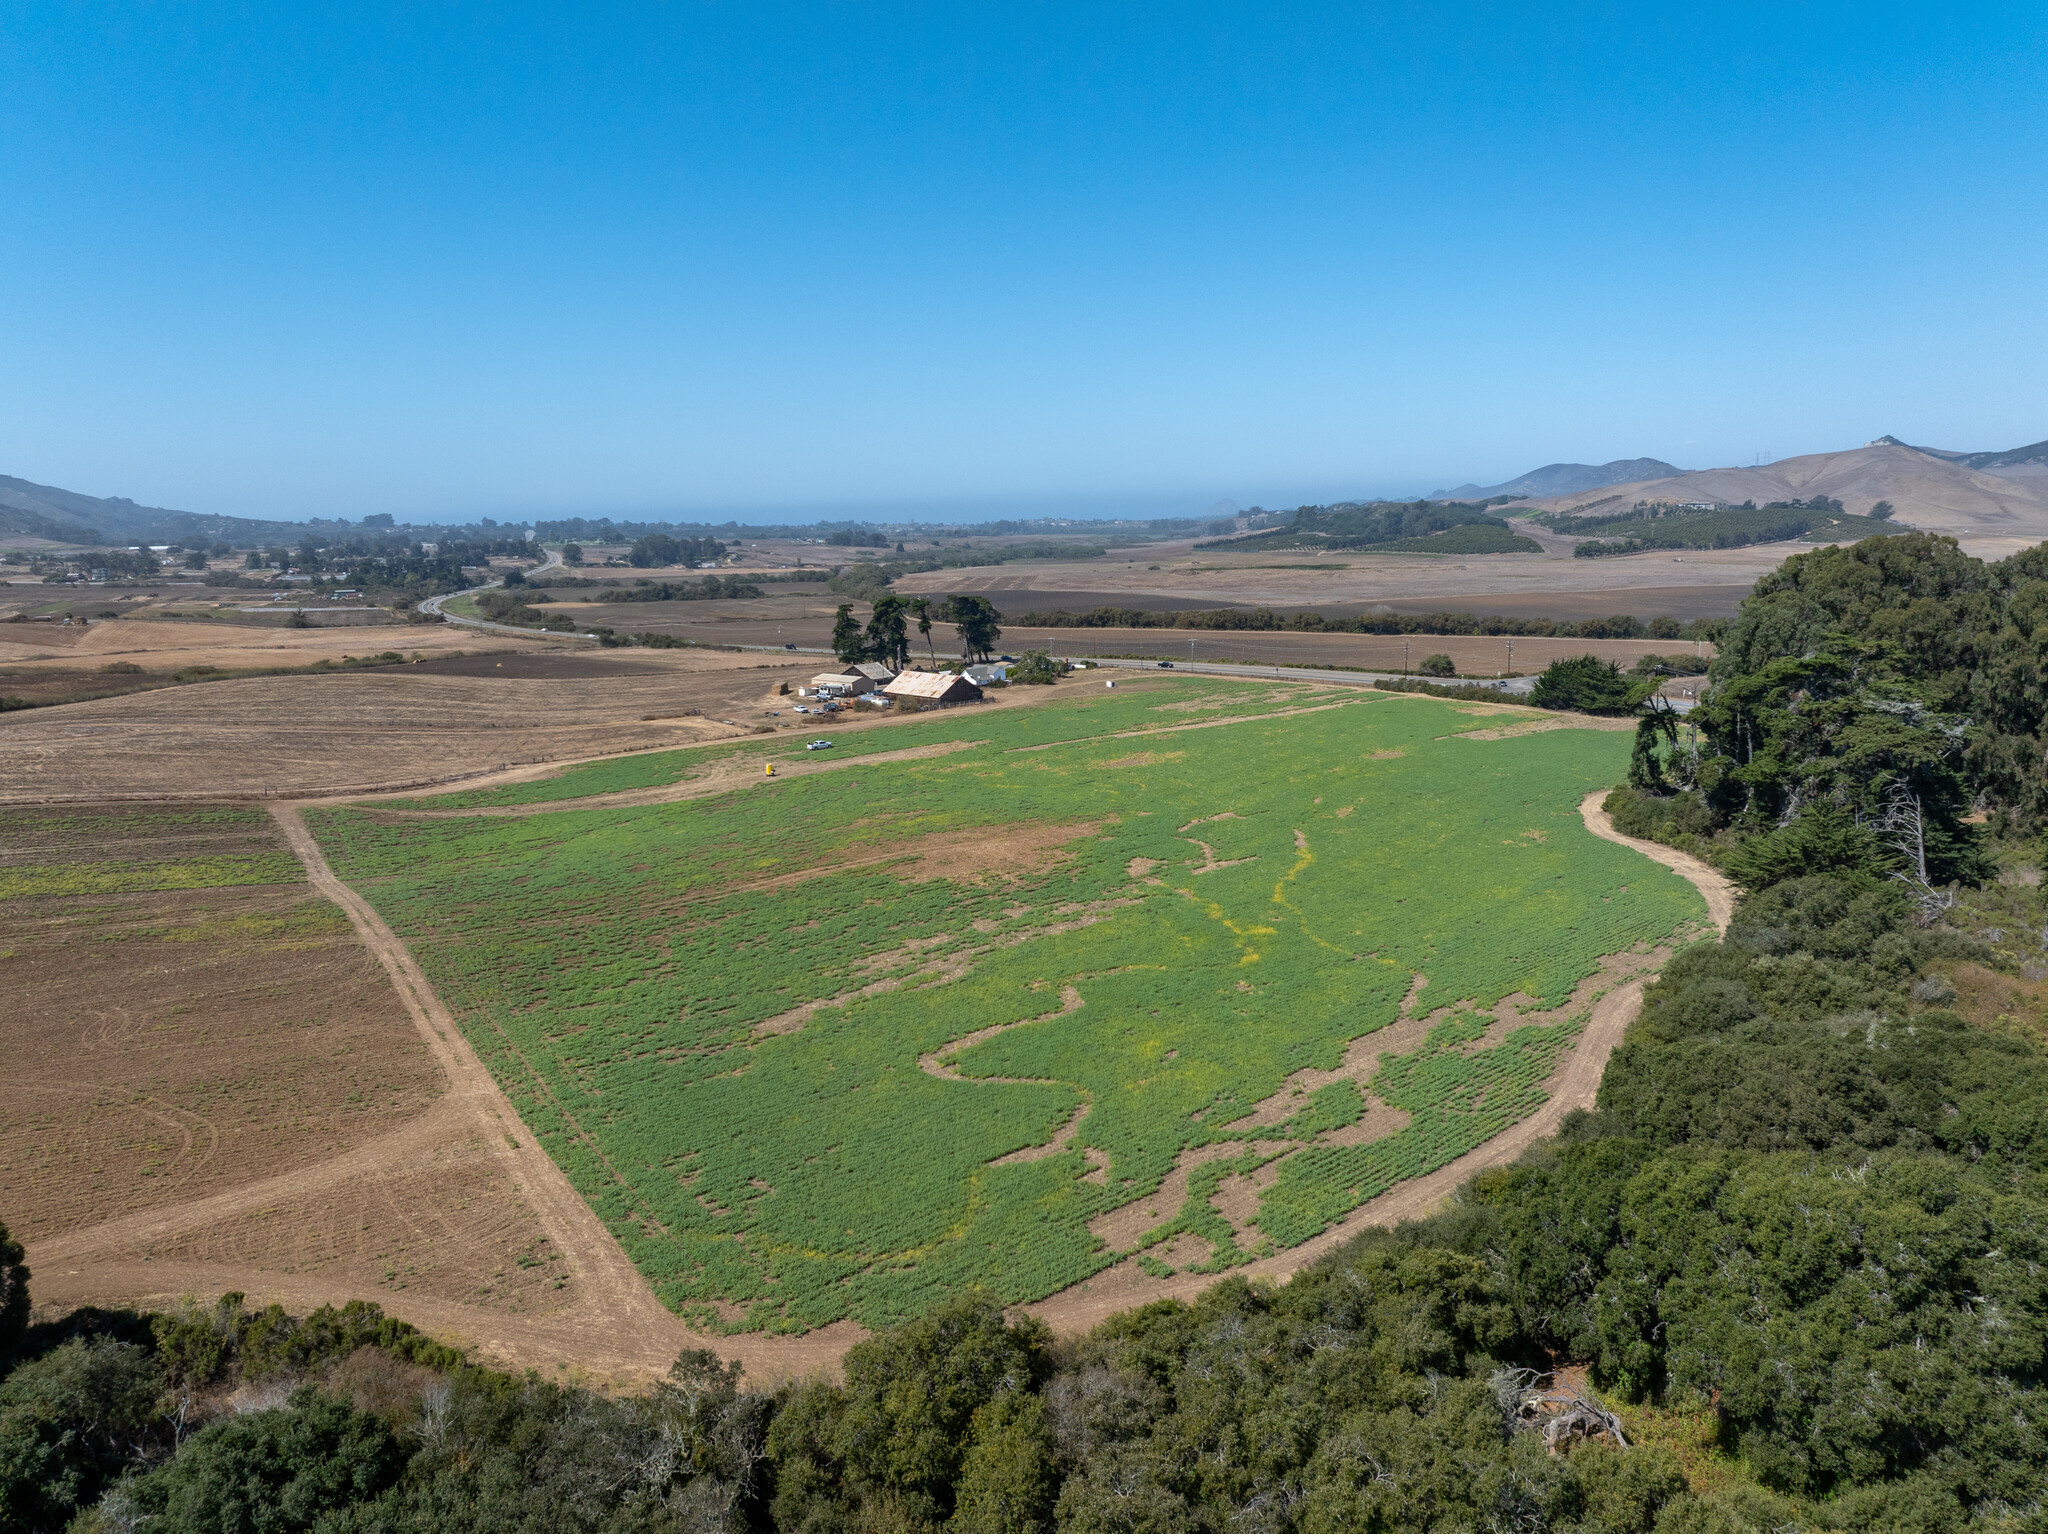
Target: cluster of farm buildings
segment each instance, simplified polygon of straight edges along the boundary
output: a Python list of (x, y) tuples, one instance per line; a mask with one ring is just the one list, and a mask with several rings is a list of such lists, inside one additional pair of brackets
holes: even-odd
[(888, 706), (899, 701), (927, 706), (980, 701), (987, 686), (1006, 681), (1007, 662), (966, 666), (956, 671), (897, 670), (882, 662), (862, 662), (814, 675), (797, 695), (832, 702), (862, 700), (876, 706)]

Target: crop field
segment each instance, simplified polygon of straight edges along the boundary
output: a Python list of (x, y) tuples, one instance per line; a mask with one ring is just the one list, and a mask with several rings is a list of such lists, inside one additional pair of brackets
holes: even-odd
[[(1700, 897), (1674, 874), (1585, 831), (1577, 802), (1620, 776), (1629, 736), (1575, 727), (1501, 736), (1498, 719), (1430, 698), (1162, 677), (1107, 692), (1075, 685), (1033, 709), (966, 709), (842, 738), (836, 752), (951, 746), (918, 759), (841, 757), (834, 767), (668, 804), (578, 804), (598, 793), (681, 781), (716, 756), (801, 759), (788, 737), (604, 763), (491, 799), (497, 814), (448, 814), (491, 797), (473, 794), (308, 815), (332, 863), (406, 941), (521, 1114), (668, 1303), (700, 1326), (794, 1332), (849, 1317), (874, 1326), (921, 1311), (935, 1295), (979, 1282), (1011, 1302), (1038, 1300), (1140, 1251), (1150, 1268), (1220, 1270), (1306, 1239), (1394, 1182), (1440, 1167), (1529, 1113), (1583, 1018), (1561, 1005), (1607, 956), (1664, 940), (1702, 915)], [(1404, 1046), (1349, 1077), (1285, 1099), (1291, 1076), (1338, 1070), (1351, 1045), (1393, 1025)], [(1224, 1213), (1252, 1173), (1260, 1195), (1248, 1218)], [(1142, 1204), (1112, 1243), (1089, 1228)]]
[[(559, 656), (538, 648), (467, 657), (468, 672), (454, 658), (356, 671), (218, 680), (0, 714), (0, 804), (95, 799), (214, 799), (396, 790), (537, 763), (685, 744), (740, 733), (717, 720), (758, 718), (778, 681), (805, 673), (781, 661), (688, 651), (623, 659)], [(233, 652), (224, 661), (238, 665), (252, 656)], [(0, 694), (14, 691), (17, 682), (0, 678)]]

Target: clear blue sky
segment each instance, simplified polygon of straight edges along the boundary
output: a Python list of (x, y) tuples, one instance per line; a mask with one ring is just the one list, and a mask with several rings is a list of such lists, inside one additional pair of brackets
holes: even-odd
[(1880, 433), (1956, 448), (2006, 447), (2048, 436), (2048, 6), (1900, 6), (716, 5), (24, 4), (0, 11), (0, 473), (187, 509), (251, 515), (459, 516), (1196, 511), (1217, 495), (1270, 505), (1500, 479), (1551, 460), (1657, 455), (1691, 468), (1856, 445)]

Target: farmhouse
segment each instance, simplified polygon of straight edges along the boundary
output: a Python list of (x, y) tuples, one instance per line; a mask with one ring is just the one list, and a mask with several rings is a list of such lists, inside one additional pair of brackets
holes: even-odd
[(970, 681), (979, 686), (985, 687), (991, 683), (1007, 681), (1007, 662), (994, 662), (990, 663), (969, 665), (963, 669), (962, 674)]
[(979, 701), (983, 697), (982, 688), (958, 673), (903, 672), (881, 690), (890, 698), (945, 704)]
[(875, 680), (864, 675), (833, 672), (819, 674), (810, 679), (807, 690), (812, 694), (826, 697), (839, 696), (857, 696), (873, 692), (878, 685)]

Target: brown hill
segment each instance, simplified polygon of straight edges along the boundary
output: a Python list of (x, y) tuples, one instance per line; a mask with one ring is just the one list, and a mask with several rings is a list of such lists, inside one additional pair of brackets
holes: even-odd
[(1638, 500), (1768, 504), (1825, 495), (1840, 501), (1847, 512), (1866, 515), (1878, 501), (1891, 502), (1897, 522), (1929, 530), (2048, 538), (2048, 479), (2030, 475), (2009, 477), (1968, 467), (1966, 463), (1886, 438), (1852, 451), (1798, 456), (1759, 467), (1711, 469), (1589, 490), (1528, 503), (1529, 509), (1622, 510)]

